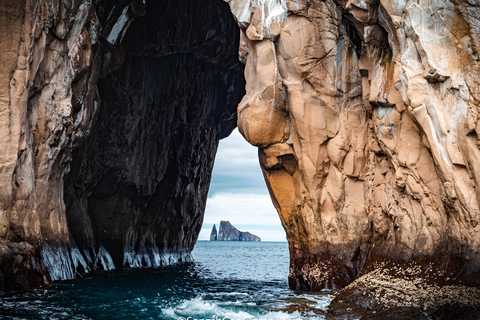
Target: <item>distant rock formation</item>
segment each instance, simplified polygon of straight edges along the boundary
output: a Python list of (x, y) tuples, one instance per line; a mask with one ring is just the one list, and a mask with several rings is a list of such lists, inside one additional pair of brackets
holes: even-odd
[(210, 237), (210, 241), (217, 241), (217, 232), (215, 224), (214, 225), (212, 229)]
[[(233, 226), (229, 221), (221, 221), (218, 233), (217, 241), (261, 241), (261, 238), (248, 232), (244, 232), (240, 231)], [(211, 240), (212, 240), (213, 231), (215, 231), (215, 225), (212, 231)]]

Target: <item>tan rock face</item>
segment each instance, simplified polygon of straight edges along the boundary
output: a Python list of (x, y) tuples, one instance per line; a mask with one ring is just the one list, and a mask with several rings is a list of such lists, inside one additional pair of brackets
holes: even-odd
[(246, 94), (238, 108), (238, 129), (250, 143), (259, 147), (259, 158), (272, 199), (287, 233), (291, 253), (290, 286), (296, 289), (313, 290), (344, 287), (362, 273), (372, 269), (374, 262), (392, 260), (401, 263), (426, 260), (433, 269), (457, 270), (454, 278), (469, 285), (480, 285), (479, 181), (479, 93), (480, 6), (462, 1), (352, 1), (228, 0), (229, 5), (241, 28), (240, 59), (246, 62)]
[[(64, 1), (53, 4), (48, 1), (31, 2), (27, 1), (0, 1), (0, 104), (0, 248), (0, 276), (2, 280), (2, 289), (28, 288), (53, 279), (74, 277), (68, 250), (69, 240), (63, 198), (63, 175), (68, 169), (67, 163), (72, 146), (88, 132), (93, 123), (95, 86), (75, 86), (80, 82), (96, 82), (99, 74), (95, 72), (99, 61), (93, 57), (92, 45), (98, 41), (94, 30), (98, 20), (92, 6), (78, 1)], [(50, 259), (45, 259), (51, 247), (59, 249)], [(10, 262), (12, 254), (20, 259), (17, 267)], [(16, 278), (17, 272), (23, 276)]]

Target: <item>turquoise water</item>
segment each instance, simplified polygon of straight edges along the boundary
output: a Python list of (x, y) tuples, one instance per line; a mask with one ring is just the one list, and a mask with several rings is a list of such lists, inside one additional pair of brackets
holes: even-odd
[(195, 262), (179, 264), (153, 269), (134, 269), (92, 273), (81, 279), (55, 284), (47, 289), (34, 290), (24, 294), (0, 294), (0, 319), (176, 319), (229, 319), (233, 320), (246, 319), (323, 319), (324, 311), (331, 301), (331, 297), (328, 292), (320, 293), (296, 292), (288, 289), (287, 280), (289, 270), (288, 244), (284, 242), (219, 242), (199, 241), (192, 253)]

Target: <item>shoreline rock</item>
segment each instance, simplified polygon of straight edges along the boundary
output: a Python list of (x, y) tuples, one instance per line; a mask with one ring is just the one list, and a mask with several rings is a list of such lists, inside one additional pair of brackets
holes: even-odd
[(368, 317), (362, 319), (428, 319), (476, 319), (480, 314), (480, 288), (459, 284), (451, 270), (440, 275), (433, 267), (433, 263), (420, 264), (416, 263), (391, 263), (379, 263), (371, 269), (374, 270), (357, 278), (353, 282), (336, 293), (327, 311), (327, 319), (343, 319), (344, 315), (357, 313)]
[[(244, 92), (243, 66), (237, 59), (239, 31), (226, 3), (219, 0), (172, 0), (150, 1), (127, 0), (117, 4), (113, 1), (54, 1), (0, 1), (0, 201), (0, 242), (15, 251), (0, 250), (0, 286), (11, 290), (37, 287), (51, 281), (70, 279), (90, 270), (109, 270), (113, 268), (155, 266), (190, 260), (190, 254), (200, 231), (215, 154), (219, 140), (229, 135), (236, 125), (236, 107)], [(34, 248), (21, 249), (25, 243)]]

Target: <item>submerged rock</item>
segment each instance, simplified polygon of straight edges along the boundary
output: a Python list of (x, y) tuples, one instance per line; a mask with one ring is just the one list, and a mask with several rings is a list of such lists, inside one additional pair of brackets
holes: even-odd
[(261, 241), (261, 238), (252, 234), (248, 232), (244, 232), (240, 231), (233, 226), (229, 221), (221, 221), (220, 224), (218, 235), (218, 241), (257, 241), (257, 242)]

